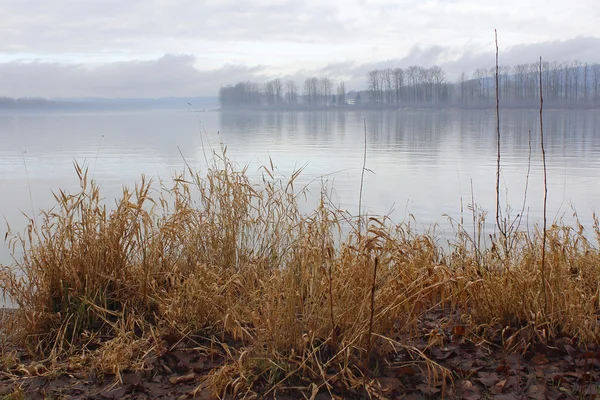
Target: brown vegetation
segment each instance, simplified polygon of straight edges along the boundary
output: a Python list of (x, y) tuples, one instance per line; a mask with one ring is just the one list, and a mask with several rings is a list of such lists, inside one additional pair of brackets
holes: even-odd
[[(448, 247), (432, 235), (415, 233), (407, 224), (394, 225), (385, 219), (368, 218), (361, 235), (356, 218), (330, 205), (325, 194), (311, 213), (300, 213), (297, 200), (305, 193), (293, 185), (298, 172), (288, 182), (275, 178), (273, 165), (264, 168), (263, 182), (256, 186), (223, 155), (204, 175), (189, 171), (174, 181), (173, 187), (157, 189), (144, 178), (133, 192), (126, 189), (113, 207), (103, 204), (98, 186), (77, 166), (82, 191), (75, 194), (58, 192), (56, 208), (43, 212), (40, 225), (30, 224), (26, 231), (9, 239), (10, 246), (22, 246), (26, 253), (16, 264), (0, 268), (0, 287), (19, 308), (4, 327), (9, 339), (1, 341), (0, 370), (5, 377), (62, 375), (93, 377), (94, 382), (113, 376), (125, 383), (156, 365), (158, 359), (175, 359), (174, 365), (161, 361), (172, 384), (194, 387), (186, 395), (213, 393), (220, 396), (263, 397), (297, 393), (313, 399), (319, 392), (347, 398), (366, 394), (379, 398), (392, 397), (389, 385), (384, 384), (392, 369), (399, 378), (422, 374), (435, 395), (456, 395), (469, 375), (462, 375), (441, 356), (450, 339), (493, 351), (524, 353), (569, 337), (569, 345), (582, 349), (599, 344), (600, 253), (589, 238), (594, 235), (600, 241), (599, 222), (595, 219), (593, 235), (582, 228), (554, 225), (546, 233), (545, 265), (546, 299), (541, 284), (542, 233), (537, 230), (485, 237), (480, 229), (471, 234), (458, 224), (456, 238)], [(28, 349), (27, 363), (15, 355), (22, 348)], [(486, 218), (471, 204), (476, 221)], [(196, 358), (181, 355), (193, 350)], [(202, 374), (193, 366), (200, 362)]]

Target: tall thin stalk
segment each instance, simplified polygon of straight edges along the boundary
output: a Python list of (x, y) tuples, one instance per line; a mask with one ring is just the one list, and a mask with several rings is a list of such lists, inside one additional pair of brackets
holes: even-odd
[(367, 154), (367, 133), (366, 118), (364, 118), (364, 149), (363, 164), (361, 172), (361, 177), (359, 197), (358, 212), (358, 227), (359, 237), (362, 233), (362, 223), (361, 219), (362, 211), (362, 198), (364, 179), (364, 175), (366, 166)]
[(499, 230), (502, 232), (502, 229), (500, 219), (500, 180), (501, 146), (500, 121), (499, 112), (499, 54), (497, 34), (497, 30), (495, 30), (496, 61), (495, 64), (496, 69), (495, 74), (495, 85), (496, 105), (497, 139), (497, 160), (496, 183), (496, 222)]
[(375, 297), (376, 285), (377, 273), (379, 261), (377, 255), (374, 262), (373, 277), (371, 288), (370, 303), (370, 315), (368, 331), (367, 342), (366, 355), (364, 363), (364, 379), (363, 383), (366, 388), (366, 378), (369, 367), (370, 355), (371, 357), (372, 342), (371, 338), (373, 331), (373, 326), (375, 310)]
[(32, 213), (31, 217), (31, 221), (36, 222), (35, 210), (32, 193), (31, 185), (28, 172), (25, 156), (26, 152), (26, 150), (22, 152), (22, 157), (24, 165), (26, 177), (28, 188), (30, 200), (31, 209)]
[(94, 167), (92, 173), (92, 180), (93, 178), (94, 180), (97, 163), (99, 157), (99, 153), (101, 148), (104, 135), (101, 135), (100, 141), (99, 142), (95, 159), (94, 163)]
[(545, 263), (547, 232), (547, 197), (548, 193), (547, 178), (547, 172), (543, 128), (543, 97), (542, 74), (542, 57), (540, 57), (539, 72), (539, 83), (540, 105), (540, 140), (542, 155), (544, 178), (544, 189), (543, 212), (543, 228), (542, 251), (541, 268), (544, 303), (544, 308), (547, 313), (547, 292), (546, 288), (547, 284), (546, 279)]

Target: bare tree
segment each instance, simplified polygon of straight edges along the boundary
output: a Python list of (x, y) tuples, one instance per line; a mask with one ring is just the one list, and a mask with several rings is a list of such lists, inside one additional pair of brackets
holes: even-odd
[(510, 66), (500, 65), (499, 68), (499, 83), (500, 95), (504, 100), (508, 101), (510, 97), (510, 90), (511, 86), (510, 75)]
[(540, 65), (537, 63), (533, 63), (529, 65), (529, 69), (526, 75), (526, 100), (532, 103), (538, 99), (539, 95), (539, 79)]
[(407, 80), (407, 84), (409, 87), (409, 96), (408, 100), (413, 102), (417, 102), (418, 98), (417, 93), (418, 90), (419, 72), (420, 67), (412, 65), (408, 67), (405, 71), (406, 76)]
[(404, 79), (404, 70), (401, 68), (396, 68), (392, 70), (393, 76), (393, 78), (395, 94), (395, 100), (398, 104), (401, 101), (403, 88), (405, 84)]
[(521, 64), (513, 67), (513, 73), (515, 81), (515, 100), (519, 101), (523, 101), (526, 97), (526, 84), (527, 72), (529, 68), (527, 64)]
[(392, 69), (388, 68), (383, 70), (381, 74), (381, 87), (385, 94), (385, 103), (393, 103), (393, 98), (394, 94), (393, 87), (393, 74)]
[(274, 105), (275, 103), (275, 93), (274, 88), (273, 81), (269, 81), (264, 84), (263, 91), (264, 92), (267, 105)]
[(463, 71), (460, 76), (458, 82), (458, 83), (460, 87), (461, 98), (461, 102), (464, 106), (467, 102), (467, 80), (466, 75)]
[(278, 104), (281, 103), (283, 96), (283, 84), (281, 80), (279, 79), (275, 79), (272, 81), (274, 96), (274, 104)]
[(575, 102), (579, 102), (580, 89), (579, 87), (580, 85), (581, 67), (583, 63), (577, 60), (574, 60), (572, 64), (572, 74), (573, 78), (574, 94), (573, 96), (575, 100)]
[(319, 79), (315, 77), (306, 78), (304, 85), (304, 91), (305, 101), (307, 105), (313, 106), (317, 104), (318, 99), (319, 83)]
[(291, 81), (287, 81), (285, 85), (286, 89), (286, 98), (288, 103), (291, 104), (297, 104), (297, 99), (298, 89), (296, 84), (294, 81), (290, 80)]
[(563, 74), (563, 99), (568, 100), (571, 96), (571, 89), (572, 71), (569, 63), (567, 62), (566, 62), (562, 64)]
[(434, 66), (429, 69), (429, 74), (433, 82), (433, 100), (436, 104), (440, 102), (442, 97), (443, 90), (446, 82), (446, 73), (438, 66)]
[(333, 82), (330, 79), (325, 77), (326, 78), (321, 78), (319, 81), (319, 104), (327, 106), (328, 105), (331, 98)]
[(319, 100), (319, 78), (314, 77), (308, 78), (304, 81), (304, 95), (306, 96), (307, 104), (311, 106), (317, 105)]
[(337, 104), (340, 105), (345, 105), (346, 103), (346, 90), (345, 83), (342, 81), (338, 84), (337, 89)]
[(589, 67), (587, 63), (583, 63), (583, 80), (582, 84), (583, 96), (583, 101), (586, 102), (588, 101), (588, 85), (589, 71)]
[(371, 93), (371, 101), (377, 103), (380, 101), (380, 70), (373, 70), (368, 73), (369, 90)]
[(600, 81), (600, 64), (596, 63), (592, 65), (593, 85), (594, 97), (594, 102), (597, 103), (598, 101), (598, 96)]
[(473, 78), (474, 78), (477, 86), (478, 98), (479, 102), (483, 101), (484, 94), (484, 90), (485, 80), (487, 76), (487, 70), (482, 68), (477, 68), (473, 74)]

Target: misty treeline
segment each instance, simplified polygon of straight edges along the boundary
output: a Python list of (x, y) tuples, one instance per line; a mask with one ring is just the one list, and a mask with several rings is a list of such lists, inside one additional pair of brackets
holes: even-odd
[(48, 107), (54, 104), (51, 100), (46, 99), (42, 98), (18, 98), (4, 97), (0, 97), (0, 108), (15, 108), (28, 107), (33, 108)]
[(292, 105), (325, 106), (345, 104), (347, 100), (347, 95), (344, 81), (335, 83), (332, 79), (325, 77), (310, 77), (305, 80), (302, 89), (292, 80), (284, 82), (279, 79), (270, 80), (262, 84), (251, 82), (240, 82), (232, 86), (221, 87), (219, 94), (219, 101), (222, 106), (265, 106)]
[[(390, 107), (421, 105), (426, 106), (452, 106), (475, 107), (495, 104), (495, 80), (496, 68), (478, 68), (470, 76), (463, 72), (455, 82), (450, 81), (445, 71), (438, 66), (427, 68), (412, 66), (406, 68), (393, 68), (370, 70), (367, 75), (367, 90), (347, 92), (345, 83), (326, 77), (308, 77), (300, 88), (295, 81), (270, 80), (264, 83), (242, 82), (220, 88), (219, 96), (220, 104), (224, 107), (333, 107), (347, 106)], [(546, 103), (558, 106), (595, 106), (600, 104), (600, 64), (590, 64), (578, 61), (564, 62), (542, 62), (542, 85)], [(539, 103), (540, 63), (499, 66), (499, 95), (505, 105), (533, 105)]]
[[(568, 62), (541, 62), (541, 81), (545, 102), (557, 105), (574, 106), (580, 106), (600, 103), (600, 64), (590, 64), (575, 60)], [(540, 90), (540, 63), (514, 65), (512, 66), (499, 66), (499, 96), (506, 103), (519, 105), (538, 103)], [(495, 78), (496, 68), (487, 69), (476, 69), (470, 80), (463, 72), (454, 86), (455, 96), (461, 103), (476, 102), (493, 102), (495, 98)]]

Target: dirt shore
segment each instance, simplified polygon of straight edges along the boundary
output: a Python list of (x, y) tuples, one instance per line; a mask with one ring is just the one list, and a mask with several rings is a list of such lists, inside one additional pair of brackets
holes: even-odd
[[(406, 348), (399, 348), (394, 356), (378, 359), (368, 374), (372, 391), (380, 399), (497, 399), (502, 400), (525, 399), (594, 399), (600, 397), (600, 349), (596, 344), (586, 345), (565, 337), (557, 339), (548, 344), (531, 344), (521, 348), (508, 349), (501, 339), (494, 341), (478, 341), (477, 337), (456, 327), (440, 326), (438, 314), (421, 322), (421, 336), (405, 341)], [(102, 375), (92, 370), (80, 371), (63, 368), (56, 371), (49, 371), (39, 364), (29, 362), (25, 354), (19, 351), (11, 365), (0, 363), (0, 399), (55, 399), (218, 399), (205, 384), (208, 375), (228, 362), (225, 352), (208, 353), (199, 349), (197, 341), (167, 343), (166, 351), (161, 354), (149, 354), (140, 370), (124, 372), (119, 380), (113, 375)], [(366, 398), (362, 387), (350, 390), (336, 378), (336, 371), (329, 371), (329, 382), (317, 381), (310, 384), (282, 385), (273, 391), (257, 383), (251, 392), (237, 395), (226, 393), (221, 398), (325, 399), (329, 398), (346, 399)], [(415, 358), (415, 348), (446, 372), (433, 379), (422, 359)], [(431, 333), (436, 331), (435, 342)]]

